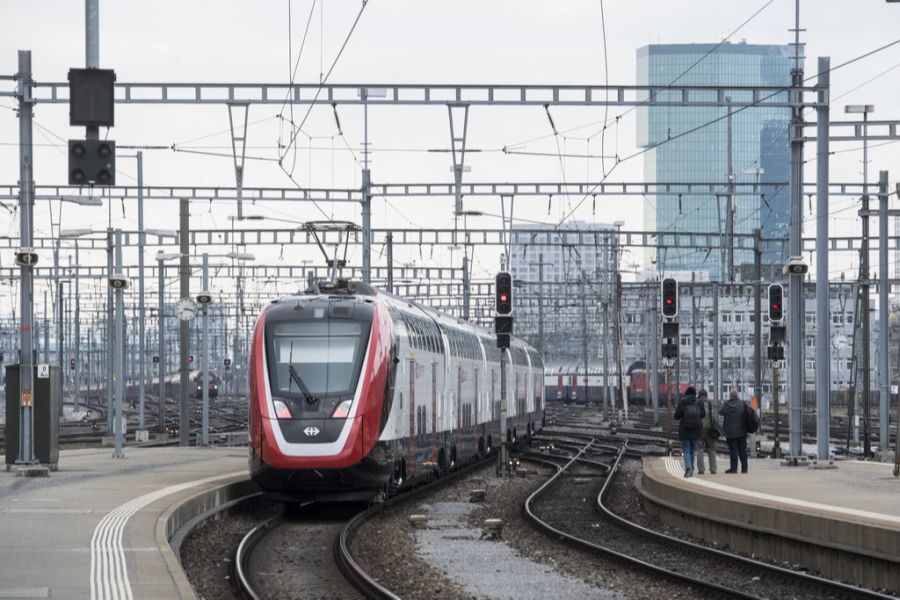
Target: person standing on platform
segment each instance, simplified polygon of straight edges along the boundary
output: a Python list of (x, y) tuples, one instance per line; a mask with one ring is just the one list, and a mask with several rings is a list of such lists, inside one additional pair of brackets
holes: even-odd
[(746, 442), (747, 431), (746, 426), (747, 419), (746, 414), (750, 409), (748, 405), (741, 400), (737, 391), (732, 389), (729, 398), (718, 412), (723, 418), (723, 429), (729, 447), (730, 461), (730, 468), (724, 473), (737, 473), (738, 458), (740, 461), (742, 473), (748, 473), (748, 464)]
[(702, 437), (704, 410), (702, 404), (697, 401), (695, 387), (688, 387), (678, 405), (674, 417), (679, 423), (678, 435), (681, 442), (684, 454), (685, 473), (684, 477), (693, 477), (694, 458), (697, 441)]
[(709, 398), (706, 389), (701, 389), (698, 395), (698, 401), (701, 405), (704, 413), (702, 429), (702, 433), (696, 453), (696, 458), (698, 471), (701, 475), (705, 473), (704, 454), (707, 454), (709, 461), (709, 470), (711, 474), (716, 474), (717, 470), (717, 465), (716, 448), (717, 440), (720, 436), (720, 430), (717, 421), (717, 402)]

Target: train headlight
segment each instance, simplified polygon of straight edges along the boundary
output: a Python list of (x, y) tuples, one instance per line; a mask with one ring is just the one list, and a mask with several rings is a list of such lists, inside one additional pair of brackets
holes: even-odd
[(276, 417), (280, 419), (291, 419), (292, 417), (291, 413), (286, 403), (280, 400), (274, 400), (274, 404), (276, 412)]
[(349, 414), (350, 408), (352, 404), (352, 400), (348, 399), (341, 402), (335, 409), (332, 414), (332, 418), (346, 418)]

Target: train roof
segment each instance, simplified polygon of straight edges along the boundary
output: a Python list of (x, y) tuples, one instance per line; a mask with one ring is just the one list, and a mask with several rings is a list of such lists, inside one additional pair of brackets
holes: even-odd
[[(454, 328), (466, 330), (486, 340), (494, 341), (494, 332), (489, 329), (443, 313), (433, 308), (374, 287), (364, 282), (344, 279), (339, 279), (335, 282), (314, 282), (313, 286), (300, 294), (285, 296), (273, 301), (273, 305), (293, 301), (303, 302), (319, 299), (346, 300), (353, 299), (359, 302), (376, 303), (385, 303), (392, 308), (425, 315), (433, 319), (445, 328)], [(518, 347), (539, 356), (539, 352), (522, 338), (512, 335), (511, 340), (513, 347)]]

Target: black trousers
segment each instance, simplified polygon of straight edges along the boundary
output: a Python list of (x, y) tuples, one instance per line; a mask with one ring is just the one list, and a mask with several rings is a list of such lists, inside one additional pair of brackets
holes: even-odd
[(727, 442), (729, 447), (730, 461), (730, 470), (737, 470), (738, 460), (740, 458), (741, 470), (743, 472), (747, 472), (748, 466), (746, 442), (747, 436), (746, 435), (736, 438), (727, 438)]

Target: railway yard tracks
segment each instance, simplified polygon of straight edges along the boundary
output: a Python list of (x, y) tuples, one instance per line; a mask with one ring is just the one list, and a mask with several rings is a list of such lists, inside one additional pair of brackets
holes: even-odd
[[(596, 460), (586, 458), (596, 447), (595, 442), (588, 442), (563, 465), (558, 458), (528, 458), (554, 466), (559, 470), (529, 497), (525, 506), (526, 515), (539, 529), (589, 553), (611, 558), (644, 573), (680, 582), (710, 597), (743, 598), (807, 598), (811, 599), (840, 598), (891, 598), (879, 593), (836, 582), (698, 544), (644, 527), (614, 512), (608, 502), (620, 467), (627, 454), (627, 443), (622, 444), (608, 464), (597, 464)], [(584, 486), (593, 480), (599, 487), (595, 492), (596, 501), (592, 504), (572, 502), (572, 498), (584, 496)]]
[[(580, 427), (563, 419), (544, 427), (518, 455), (532, 480), (484, 478), (485, 470), (473, 476), (488, 481), (488, 495), (497, 494), (491, 510), (508, 520), (501, 544), (513, 547), (522, 560), (595, 587), (596, 595), (570, 595), (565, 597), (628, 598), (680, 597), (829, 599), (893, 597), (696, 542), (681, 532), (666, 530), (644, 512), (634, 481), (642, 457), (665, 454), (665, 439), (628, 433), (628, 437), (600, 433), (599, 423), (586, 422)], [(423, 506), (463, 499), (475, 485), (466, 477), (494, 460), (490, 458), (371, 507), (340, 504), (310, 504), (256, 517), (235, 540), (233, 586), (243, 598), (427, 598), (432, 600), (484, 596), (439, 567), (428, 574), (416, 556), (419, 540), (411, 531), (408, 516)], [(391, 556), (380, 561), (367, 556), (381, 545)], [(518, 496), (499, 493), (501, 488), (517, 481)], [(415, 586), (396, 585), (405, 578), (428, 580)], [(483, 557), (497, 551), (485, 540)], [(482, 520), (486, 512), (473, 512)], [(548, 474), (535, 480), (534, 473)]]

